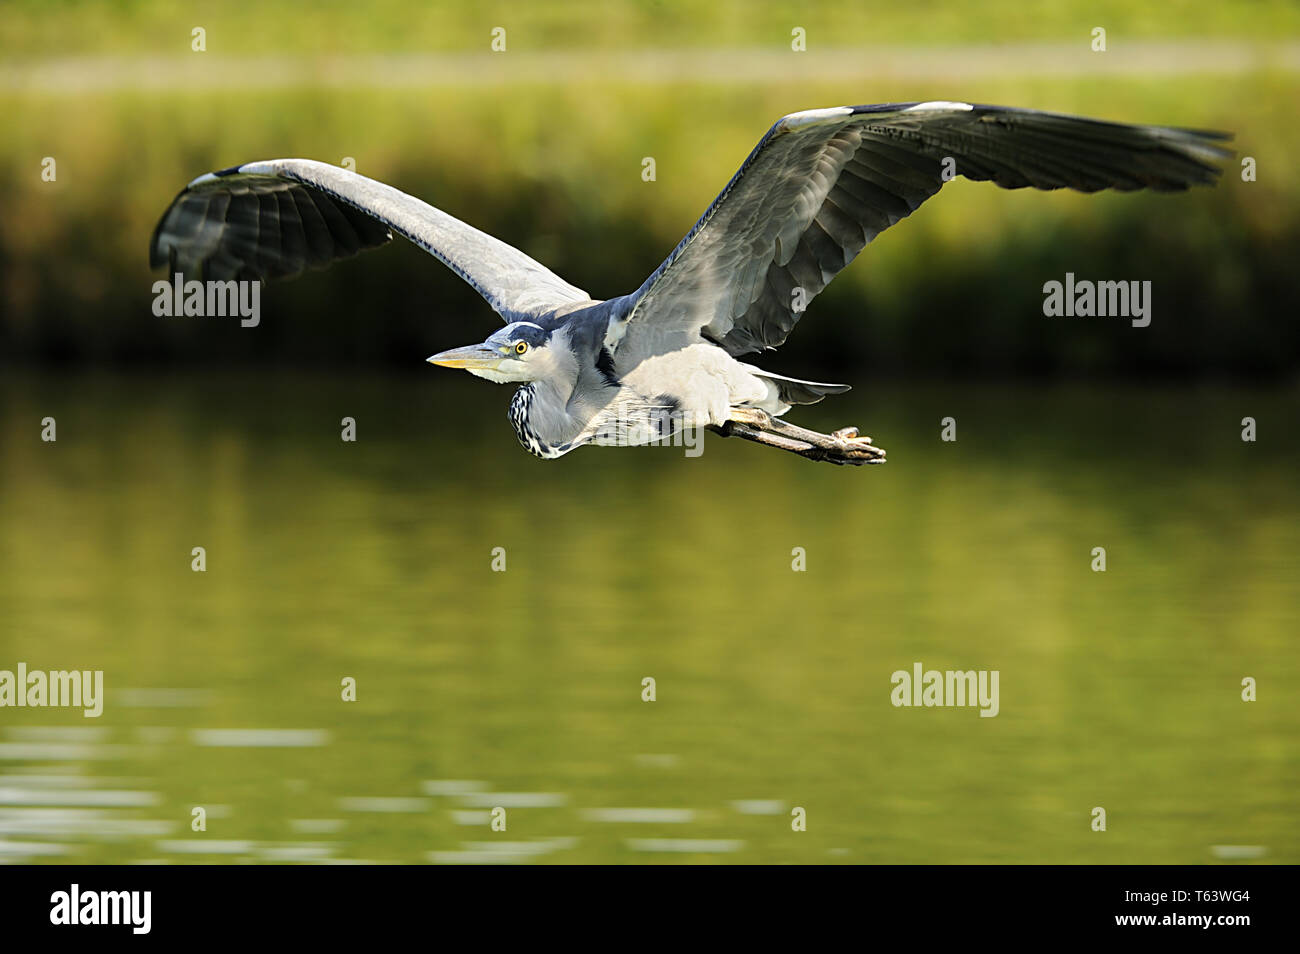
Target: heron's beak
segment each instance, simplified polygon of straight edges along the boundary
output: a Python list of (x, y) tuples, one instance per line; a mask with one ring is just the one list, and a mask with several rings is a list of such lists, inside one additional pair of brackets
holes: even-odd
[(452, 349), (430, 356), (427, 361), (434, 364), (452, 368), (493, 370), (497, 368), (503, 357), (500, 352), (492, 348), (481, 344)]

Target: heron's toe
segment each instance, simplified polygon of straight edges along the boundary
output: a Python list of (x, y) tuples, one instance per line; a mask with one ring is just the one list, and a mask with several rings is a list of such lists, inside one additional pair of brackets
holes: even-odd
[(869, 436), (858, 436), (856, 428), (845, 428), (835, 432), (831, 435), (835, 438), (838, 452), (846, 462), (855, 464), (880, 463), (885, 461), (886, 451), (882, 448), (875, 446)]

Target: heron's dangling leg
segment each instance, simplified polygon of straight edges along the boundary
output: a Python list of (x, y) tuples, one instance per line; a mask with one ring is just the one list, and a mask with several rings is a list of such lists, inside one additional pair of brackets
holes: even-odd
[(733, 420), (720, 427), (711, 428), (723, 436), (736, 436), (762, 444), (775, 447), (806, 456), (812, 445), (799, 441), (756, 429)]
[(731, 409), (729, 421), (718, 430), (725, 435), (733, 435), (795, 453), (813, 460), (822, 460), (837, 464), (851, 464), (884, 463), (886, 451), (873, 445), (870, 437), (860, 436), (856, 428), (847, 427), (830, 434), (825, 434), (797, 426), (773, 417), (764, 411), (752, 408), (736, 407)]

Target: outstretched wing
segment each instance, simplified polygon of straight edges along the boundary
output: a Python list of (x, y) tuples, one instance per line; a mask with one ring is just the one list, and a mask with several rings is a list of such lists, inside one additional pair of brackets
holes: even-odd
[(212, 279), (274, 279), (297, 275), (307, 268), (319, 268), (390, 241), (394, 231), (432, 253), (477, 290), (506, 321), (537, 317), (591, 302), (590, 295), (563, 280), (524, 253), (397, 189), (341, 168), (311, 160), (283, 159), (255, 162), (199, 177), (178, 195), (157, 225), (150, 246), (150, 263)]
[(639, 352), (658, 337), (696, 330), (737, 355), (783, 344), (805, 307), (878, 234), (916, 209), (955, 174), (1009, 188), (1173, 191), (1214, 182), (1220, 170), (1211, 164), (1231, 154), (1213, 143), (1230, 137), (1220, 133), (1114, 123), (1031, 110), (948, 102), (823, 108), (785, 116), (770, 129), (701, 219), (637, 293), (623, 326), (611, 328), (610, 343), (641, 337)]

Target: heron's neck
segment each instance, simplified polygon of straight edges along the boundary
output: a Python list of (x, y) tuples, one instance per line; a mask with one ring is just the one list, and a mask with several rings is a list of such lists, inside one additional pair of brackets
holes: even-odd
[(518, 389), (511, 402), (509, 417), (520, 443), (533, 454), (543, 458), (557, 457), (571, 449), (587, 423), (573, 415), (568, 408), (574, 389), (572, 384), (567, 385), (548, 380), (530, 383)]

